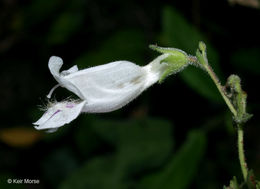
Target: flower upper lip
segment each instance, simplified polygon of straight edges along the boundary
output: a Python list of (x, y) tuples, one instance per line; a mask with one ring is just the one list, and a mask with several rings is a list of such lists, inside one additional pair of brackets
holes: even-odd
[[(56, 80), (59, 84), (61, 86), (66, 88), (77, 95), (78, 96), (82, 99), (85, 97), (81, 94), (80, 90), (69, 81), (66, 77), (67, 76), (78, 71), (78, 67), (76, 65), (67, 70), (63, 71), (60, 74), (60, 68), (61, 68), (63, 64), (63, 60), (59, 57), (55, 56), (52, 56), (49, 61), (48, 66), (50, 70), (51, 73)], [(50, 97), (53, 90), (52, 90), (48, 96), (49, 97)], [(53, 87), (53, 89), (57, 88), (57, 85)]]

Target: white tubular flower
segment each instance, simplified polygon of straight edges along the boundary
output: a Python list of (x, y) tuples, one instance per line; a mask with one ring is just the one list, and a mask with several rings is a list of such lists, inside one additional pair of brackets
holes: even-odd
[(119, 109), (134, 99), (146, 89), (159, 80), (161, 76), (168, 67), (167, 63), (161, 62), (170, 55), (166, 53), (158, 57), (154, 61), (143, 67), (139, 66), (131, 62), (125, 61), (118, 61), (99, 66), (81, 70), (78, 70), (77, 66), (74, 66), (68, 70), (60, 72), (59, 71), (63, 63), (62, 59), (58, 57), (52, 56), (49, 61), (48, 65), (51, 73), (59, 84), (54, 87), (47, 96), (49, 99), (54, 90), (59, 86), (66, 88), (77, 95), (80, 99), (76, 101), (64, 101), (51, 104), (50, 106), (44, 114), (38, 121), (34, 123), (36, 129), (40, 130), (43, 129), (51, 129), (48, 131), (54, 131), (65, 124), (69, 123), (77, 117), (81, 112), (98, 113), (110, 112)]

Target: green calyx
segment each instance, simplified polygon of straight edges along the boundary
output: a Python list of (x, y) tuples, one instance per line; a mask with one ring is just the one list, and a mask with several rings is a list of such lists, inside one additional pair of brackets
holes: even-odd
[(248, 114), (246, 111), (246, 102), (247, 96), (246, 92), (243, 91), (241, 87), (241, 82), (240, 78), (236, 75), (232, 75), (228, 78), (226, 86), (230, 88), (230, 94), (232, 101), (233, 104), (237, 111), (237, 116), (234, 117), (235, 122), (236, 122), (239, 124), (245, 123), (247, 121), (252, 117), (252, 114)]
[(168, 67), (164, 72), (161, 77), (159, 81), (159, 83), (162, 83), (166, 77), (167, 77), (170, 75), (175, 74), (180, 71), (184, 69), (187, 65), (189, 65), (190, 60), (189, 57), (186, 52), (183, 51), (179, 49), (173, 48), (167, 48), (161, 47), (154, 45), (150, 45), (149, 47), (154, 50), (159, 52), (163, 54), (168, 54), (170, 55), (161, 62), (167, 63)]

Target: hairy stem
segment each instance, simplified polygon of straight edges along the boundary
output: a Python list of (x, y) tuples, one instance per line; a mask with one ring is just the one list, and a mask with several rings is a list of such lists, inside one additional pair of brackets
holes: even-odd
[(227, 105), (234, 116), (235, 117), (237, 116), (237, 112), (232, 104), (225, 94), (225, 93), (222, 86), (219, 81), (219, 80), (217, 76), (214, 72), (209, 64), (208, 64), (204, 66), (206, 67), (205, 68), (208, 73), (209, 74), (211, 78), (214, 82), (216, 86), (224, 100)]
[(247, 180), (248, 170), (246, 161), (244, 151), (244, 141), (243, 137), (244, 133), (242, 128), (241, 127), (240, 125), (238, 128), (238, 149), (240, 164), (244, 180), (245, 181)]
[[(238, 111), (234, 106), (231, 101), (226, 95), (226, 91), (225, 90), (221, 84), (217, 76), (211, 67), (208, 63), (208, 62), (206, 54), (206, 48), (205, 44), (201, 43), (199, 47), (200, 47), (201, 53), (198, 50), (196, 56), (196, 57), (199, 64), (201, 66), (205, 69), (215, 84), (217, 88), (228, 107), (232, 113), (235, 119), (235, 121), (238, 116)], [(237, 122), (236, 121), (237, 126), (238, 136), (238, 152), (240, 164), (243, 176), (245, 183), (247, 180), (248, 170), (246, 160), (245, 160), (243, 136), (244, 135), (242, 126)], [(194, 57), (192, 57), (191, 61), (195, 61)]]
[[(246, 183), (248, 171), (247, 166), (247, 165), (244, 152), (244, 141), (243, 136), (244, 138), (244, 133), (242, 127), (237, 123), (238, 141), (238, 152), (240, 164), (244, 180)], [(237, 111), (232, 104), (230, 100), (225, 94), (225, 92), (222, 86), (219, 81), (218, 77), (217, 76), (212, 69), (209, 64), (206, 64), (205, 67), (206, 70), (217, 87), (221, 95), (232, 113), (235, 118), (237, 115)]]
[[(244, 180), (246, 183), (248, 171), (246, 160), (245, 158), (244, 147), (244, 133), (242, 127), (237, 123), (238, 141), (238, 152), (240, 164)], [(206, 70), (214, 82), (223, 98), (233, 115), (235, 118), (237, 115), (237, 111), (232, 104), (230, 100), (225, 94), (225, 92), (222, 87), (217, 76), (212, 69), (209, 64), (206, 64), (205, 67)]]

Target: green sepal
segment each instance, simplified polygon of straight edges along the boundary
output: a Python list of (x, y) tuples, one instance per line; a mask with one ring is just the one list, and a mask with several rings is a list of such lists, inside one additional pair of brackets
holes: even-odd
[(154, 45), (150, 45), (149, 47), (154, 50), (163, 54), (168, 54), (170, 55), (161, 62), (163, 62), (168, 64), (168, 68), (164, 71), (160, 79), (159, 78), (159, 83), (162, 83), (166, 77), (167, 77), (170, 75), (175, 74), (180, 71), (184, 69), (188, 64), (189, 66), (190, 61), (189, 57), (186, 52), (183, 51), (179, 49), (173, 48), (169, 48), (161, 47)]
[(163, 54), (167, 53), (170, 54), (174, 54), (172, 55), (176, 54), (178, 56), (184, 56), (186, 55), (187, 57), (187, 53), (181, 50), (176, 48), (162, 47), (155, 45), (149, 45), (149, 49), (150, 47), (151, 49), (161, 53)]
[(232, 180), (230, 182), (229, 186), (225, 186), (222, 188), (227, 189), (240, 189), (240, 187), (235, 176), (234, 176)]

